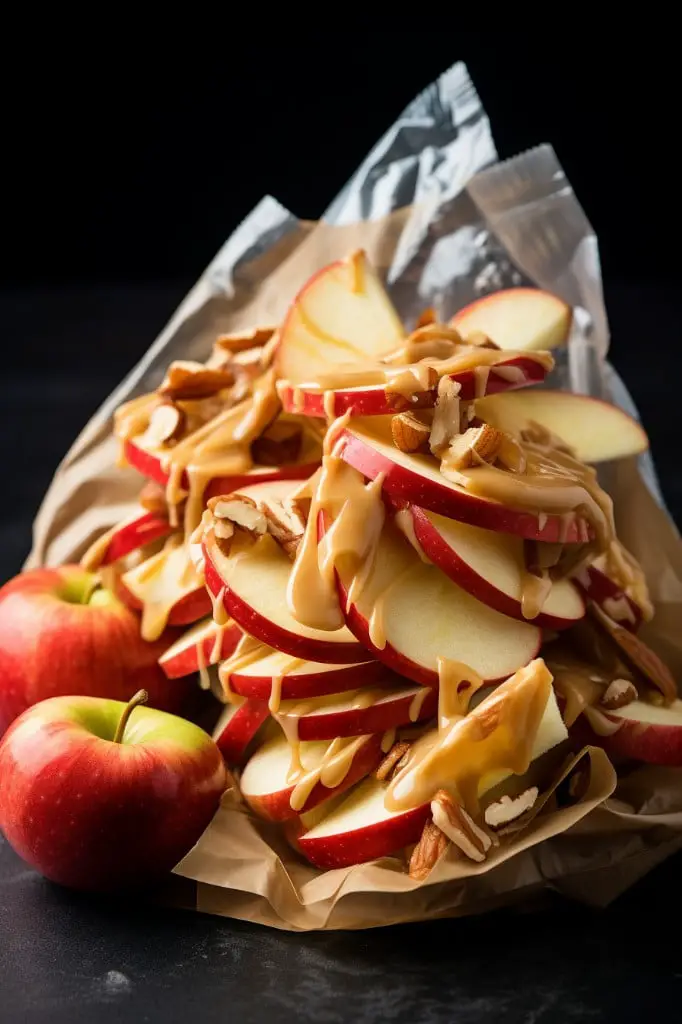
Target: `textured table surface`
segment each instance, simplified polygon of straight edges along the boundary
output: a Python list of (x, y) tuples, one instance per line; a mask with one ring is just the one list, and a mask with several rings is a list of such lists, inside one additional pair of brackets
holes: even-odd
[[(657, 1020), (682, 997), (682, 967), (674, 928), (682, 909), (679, 856), (664, 864), (604, 912), (553, 899), (548, 907), (360, 933), (286, 934), (130, 899), (112, 901), (81, 897), (54, 887), (23, 866), (0, 838), (0, 1022), (64, 1024), (158, 1021), (266, 1021), (273, 1019), (312, 1021), (448, 1021), (504, 1024)], [(0, 404), (0, 456), (4, 470), (4, 498), (0, 512), (0, 580), (18, 571), (30, 545), (30, 522), (54, 467), (87, 418), (147, 346), (184, 292), (185, 282), (172, 286), (0, 294), (0, 350), (5, 361)], [(607, 289), (613, 338), (613, 359), (635, 397), (650, 435), (666, 499), (678, 522), (682, 519), (682, 478), (679, 473), (680, 297), (672, 287), (620, 284)]]

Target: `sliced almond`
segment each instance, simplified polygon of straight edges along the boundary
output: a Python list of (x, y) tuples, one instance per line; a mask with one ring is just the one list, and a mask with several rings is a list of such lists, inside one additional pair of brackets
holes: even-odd
[(169, 367), (165, 378), (158, 390), (159, 394), (174, 401), (187, 400), (194, 400), (211, 397), (224, 389), (231, 387), (234, 382), (234, 373), (229, 368), (210, 368), (201, 363), (191, 361), (174, 361)]
[(600, 701), (601, 705), (608, 710), (615, 710), (625, 706), (638, 699), (638, 692), (634, 684), (630, 680), (618, 678), (614, 680), (609, 684)]
[(414, 881), (424, 881), (448, 847), (448, 838), (431, 818), (425, 824), (422, 834), (411, 855), (409, 865), (409, 875)]
[(502, 435), (498, 429), (484, 422), (480, 427), (470, 427), (463, 433), (453, 438), (442, 458), (448, 469), (461, 470), (484, 463), (491, 464), (496, 460), (500, 447)]
[(250, 498), (236, 494), (230, 496), (216, 497), (209, 500), (208, 506), (216, 520), (228, 521), (231, 525), (255, 538), (264, 534), (267, 528), (266, 517)]
[(374, 774), (376, 779), (380, 781), (390, 781), (395, 776), (402, 766), (401, 762), (405, 760), (411, 746), (410, 742), (404, 741), (399, 741), (394, 744), (376, 769)]
[(539, 794), (538, 787), (531, 787), (518, 796), (514, 797), (507, 795), (502, 796), (499, 800), (491, 804), (485, 809), (484, 818), (487, 825), (494, 830), (516, 820), (529, 811), (535, 804)]
[(488, 852), (493, 844), (493, 839), (486, 831), (478, 826), (462, 806), (455, 802), (445, 790), (438, 790), (430, 804), (434, 822), (443, 833), (470, 859), (476, 862), (484, 861)]
[(168, 509), (165, 490), (162, 486), (154, 481), (150, 480), (146, 482), (141, 491), (138, 499), (141, 506), (147, 511), (163, 515), (167, 514)]
[(282, 548), (291, 560), (295, 559), (299, 544), (304, 534), (306, 523), (294, 508), (288, 507), (283, 501), (276, 499), (270, 499), (259, 503), (258, 508), (264, 514), (267, 524), (267, 531)]
[(303, 436), (302, 427), (297, 423), (290, 421), (278, 419), (267, 428), (251, 445), (251, 451), (254, 462), (260, 465), (276, 466), (289, 464), (297, 461), (301, 452)]
[(186, 417), (184, 411), (171, 402), (163, 402), (152, 411), (147, 429), (144, 435), (144, 442), (154, 447), (162, 447), (171, 444), (179, 439), (183, 434), (186, 423)]
[(447, 449), (452, 439), (460, 433), (460, 401), (459, 394), (461, 389), (460, 385), (449, 377), (445, 376), (441, 378), (438, 385), (437, 398), (429, 442), (431, 451), (435, 456), (440, 458)]
[(391, 420), (391, 428), (393, 443), (401, 452), (410, 453), (428, 450), (429, 440), (431, 429), (429, 425), (421, 421), (415, 413), (407, 411), (393, 416)]
[(677, 697), (677, 686), (669, 669), (656, 653), (634, 634), (616, 623), (594, 602), (590, 602), (589, 609), (593, 618), (609, 638), (629, 665), (642, 675), (660, 692), (666, 702), (673, 702)]
[(267, 344), (275, 333), (276, 328), (271, 326), (263, 326), (249, 329), (249, 330), (223, 334), (216, 339), (215, 348), (223, 352), (232, 355), (256, 348), (260, 349)]
[(466, 336), (465, 340), (466, 344), (479, 348), (483, 348), (497, 350), (501, 350), (499, 346), (486, 334), (482, 331), (476, 330)]

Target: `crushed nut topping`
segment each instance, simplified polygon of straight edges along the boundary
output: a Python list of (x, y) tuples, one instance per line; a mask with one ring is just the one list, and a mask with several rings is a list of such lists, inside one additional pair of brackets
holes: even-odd
[(459, 395), (461, 388), (459, 384), (446, 376), (439, 380), (436, 403), (429, 441), (431, 452), (439, 459), (447, 449), (452, 439), (460, 434), (460, 400)]
[(305, 530), (306, 522), (296, 509), (278, 499), (270, 498), (259, 503), (258, 508), (265, 515), (267, 531), (283, 549), (290, 559), (294, 560)]
[(434, 824), (470, 859), (476, 862), (484, 861), (488, 852), (493, 844), (493, 838), (489, 833), (477, 825), (463, 807), (455, 802), (445, 790), (439, 790), (435, 795), (431, 803)]
[(448, 838), (432, 819), (428, 819), (425, 825), (420, 839), (412, 853), (409, 864), (409, 876), (416, 881), (423, 881), (429, 874), (448, 847)]
[(638, 699), (638, 692), (634, 684), (630, 680), (620, 678), (614, 680), (609, 684), (601, 698), (600, 702), (602, 706), (608, 710), (615, 710), (625, 706)]
[(391, 417), (391, 428), (393, 443), (402, 452), (410, 453), (428, 450), (430, 431), (429, 425), (421, 421), (415, 413), (407, 411)]
[(169, 367), (166, 376), (158, 389), (159, 394), (174, 401), (187, 400), (194, 400), (211, 397), (224, 389), (231, 387), (234, 382), (234, 374), (230, 369), (210, 368), (198, 362), (190, 361), (174, 361)]
[(186, 424), (186, 417), (184, 411), (171, 402), (163, 402), (152, 411), (143, 439), (145, 443), (157, 447), (169, 445), (178, 440), (183, 434)]
[(443, 455), (443, 460), (449, 469), (460, 470), (483, 463), (491, 464), (495, 462), (499, 451), (502, 439), (502, 432), (489, 424), (485, 423), (478, 427), (469, 427), (464, 433), (452, 438), (446, 451)]
[(249, 497), (235, 494), (231, 496), (222, 496), (209, 499), (208, 506), (216, 520), (227, 521), (232, 525), (233, 530), (238, 529), (255, 539), (265, 533), (267, 528), (267, 522), (263, 513)]
[(515, 798), (504, 794), (499, 800), (489, 805), (484, 811), (484, 820), (490, 828), (497, 829), (518, 819), (532, 809), (536, 802), (539, 794), (538, 787), (531, 787)]
[(375, 771), (374, 775), (377, 780), (382, 781), (391, 781), (394, 776), (400, 771), (406, 762), (411, 745), (408, 741), (398, 741), (392, 746)]
[(589, 610), (593, 618), (630, 666), (643, 675), (662, 695), (666, 701), (671, 702), (677, 698), (677, 687), (671, 672), (658, 655), (633, 633), (614, 622), (594, 601), (589, 601)]

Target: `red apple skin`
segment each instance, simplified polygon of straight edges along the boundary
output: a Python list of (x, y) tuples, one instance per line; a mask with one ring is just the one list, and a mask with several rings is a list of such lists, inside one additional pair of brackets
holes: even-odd
[[(212, 497), (228, 493), (243, 487), (257, 483), (288, 479), (305, 479), (317, 470), (320, 464), (319, 460), (311, 463), (295, 463), (269, 468), (256, 467), (249, 473), (217, 478), (209, 483), (205, 492), (204, 498), (206, 502)], [(128, 464), (149, 478), (164, 486), (167, 484), (169, 473), (162, 467), (160, 457), (139, 447), (131, 440), (124, 442), (124, 455)], [(189, 487), (187, 476), (183, 474), (181, 485), (184, 489)]]
[[(204, 587), (199, 587), (186, 595), (173, 606), (168, 617), (168, 625), (173, 626), (191, 625), (212, 612), (212, 608), (210, 598)], [(132, 610), (141, 611), (144, 603), (128, 589), (120, 576), (115, 585), (117, 597)]]
[[(368, 707), (327, 714), (321, 713), (300, 716), (298, 723), (298, 735), (300, 740), (331, 740), (337, 737), (348, 737), (374, 733), (381, 733), (393, 728), (410, 725), (409, 709), (414, 696), (409, 696)], [(429, 687), (417, 720), (423, 721), (434, 716), (437, 712), (438, 696), (436, 688)]]
[(245, 755), (249, 745), (263, 723), (269, 716), (269, 707), (267, 701), (247, 700), (237, 709), (225, 727), (220, 731), (218, 726), (214, 735), (215, 742), (228, 765), (233, 766), (241, 766), (244, 762)]
[(143, 513), (137, 518), (122, 525), (119, 530), (114, 533), (104, 554), (101, 561), (101, 565), (108, 565), (113, 563), (149, 543), (169, 535), (174, 531), (167, 518), (155, 512), (148, 511)]
[[(389, 684), (395, 681), (387, 672), (386, 668), (381, 662), (374, 660), (357, 665), (350, 671), (351, 666), (344, 666), (335, 671), (305, 674), (297, 677), (295, 673), (283, 675), (281, 685), (281, 700), (293, 699), (301, 700), (338, 693), (363, 686)], [(248, 698), (268, 700), (272, 689), (272, 676), (252, 676), (238, 672), (230, 674), (230, 687), (235, 693)]]
[[(351, 415), (363, 416), (392, 414), (405, 409), (428, 408), (435, 406), (436, 390), (427, 390), (416, 393), (417, 402), (400, 401), (400, 395), (386, 395), (382, 387), (372, 390), (360, 391), (338, 390), (334, 392), (332, 416), (338, 417), (350, 411)], [(543, 381), (547, 371), (538, 361), (528, 357), (516, 357), (504, 361), (501, 366), (519, 368), (524, 374), (524, 380), (511, 382), (491, 372), (486, 385), (485, 396), (530, 385)], [(284, 381), (277, 389), (285, 411), (323, 418), (327, 416), (325, 408), (325, 392), (300, 390)], [(483, 395), (476, 395), (476, 379), (472, 370), (449, 375), (451, 379), (460, 384), (460, 399), (468, 401)], [(302, 393), (302, 409), (299, 402)]]
[(197, 647), (201, 646), (202, 656), (202, 663), (206, 666), (212, 665), (230, 657), (234, 651), (243, 635), (242, 629), (234, 623), (227, 626), (220, 634), (220, 648), (215, 658), (212, 657), (216, 636), (221, 627), (216, 626), (216, 631), (206, 637), (198, 644), (190, 645), (177, 654), (171, 655), (167, 649), (159, 660), (159, 664), (168, 679), (174, 679), (183, 677), (199, 671), (200, 663)]
[(313, 788), (303, 807), (297, 810), (291, 809), (290, 800), (295, 786), (289, 786), (273, 793), (254, 795), (250, 795), (242, 790), (242, 796), (257, 816), (270, 821), (286, 821), (310, 810), (324, 800), (342, 793), (364, 778), (378, 766), (382, 757), (381, 744), (382, 737), (378, 735), (372, 737), (358, 750), (344, 779), (337, 787), (330, 789), (318, 782)]
[(171, 870), (193, 846), (214, 816), (227, 783), (223, 759), (213, 741), (197, 725), (150, 708), (135, 708), (128, 723), (123, 743), (110, 742), (126, 704), (89, 697), (56, 697), (27, 710), (10, 728), (0, 744), (0, 828), (17, 854), (52, 881), (77, 889), (99, 891), (144, 885)]
[(359, 643), (324, 641), (295, 634), (278, 626), (262, 616), (248, 605), (225, 584), (212, 561), (210, 544), (204, 542), (203, 547), (205, 559), (205, 579), (208, 590), (216, 597), (223, 591), (223, 601), (226, 612), (241, 626), (243, 630), (270, 647), (295, 657), (325, 663), (342, 664), (362, 661), (366, 656), (366, 651)]
[(324, 870), (345, 867), (367, 862), (389, 855), (419, 840), (425, 824), (431, 814), (430, 804), (425, 804), (392, 818), (358, 829), (334, 835), (308, 839), (303, 835), (297, 836), (296, 847), (311, 864)]
[(609, 736), (600, 736), (592, 731), (582, 715), (572, 728), (570, 733), (584, 741), (602, 747), (609, 756), (625, 759), (635, 760), (654, 765), (677, 767), (682, 766), (682, 726), (644, 723), (611, 716), (600, 708), (607, 718), (615, 723), (623, 723), (618, 731)]
[(541, 530), (537, 514), (509, 507), (468, 494), (462, 489), (454, 491), (424, 477), (412, 474), (354, 435), (347, 429), (341, 433), (338, 443), (338, 453), (342, 459), (372, 481), (381, 473), (385, 474), (383, 489), (397, 509), (415, 504), (447, 517), (489, 530), (512, 533), (525, 538), (552, 542), (575, 543), (584, 542), (585, 536), (574, 520), (566, 531), (560, 516), (549, 514)]
[(415, 535), (425, 555), (459, 586), (487, 606), (519, 621), (530, 621), (546, 629), (562, 630), (574, 625), (580, 619), (565, 619), (543, 611), (533, 620), (524, 619), (520, 603), (491, 584), (472, 569), (446, 542), (419, 507), (411, 506), (409, 510), (412, 517)]
[(642, 622), (642, 610), (628, 595), (624, 593), (612, 579), (599, 569), (590, 565), (586, 570), (589, 577), (589, 586), (585, 587), (576, 577), (574, 582), (585, 596), (603, 608), (604, 601), (611, 599), (625, 599), (632, 612), (633, 619), (619, 617), (615, 620), (618, 624), (634, 633), (637, 632)]
[[(93, 578), (78, 566), (65, 566), (58, 568), (33, 569), (17, 576), (0, 589), (0, 735), (27, 708), (49, 697), (72, 694), (81, 694), (127, 701), (139, 688), (147, 689), (151, 705), (171, 712), (182, 710), (193, 690), (192, 681), (169, 684), (158, 664), (158, 659), (176, 635), (167, 631), (158, 641), (148, 642), (141, 639), (139, 618), (108, 591), (98, 590), (89, 604), (72, 603)], [(71, 594), (72, 601), (63, 598)]]

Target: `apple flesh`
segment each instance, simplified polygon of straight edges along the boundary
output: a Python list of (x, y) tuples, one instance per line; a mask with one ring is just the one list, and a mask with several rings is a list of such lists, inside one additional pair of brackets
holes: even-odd
[(501, 503), (472, 494), (443, 475), (436, 460), (428, 454), (406, 454), (394, 446), (391, 437), (390, 417), (355, 418), (341, 433), (334, 452), (370, 480), (384, 473), (382, 489), (397, 507), (414, 504), (449, 518), (494, 531), (510, 533), (529, 539), (563, 543), (584, 542), (589, 535), (588, 525), (576, 519), (567, 526), (561, 516), (551, 513), (541, 518), (535, 513), (505, 506)]
[(570, 333), (572, 318), (571, 308), (557, 296), (539, 289), (520, 287), (499, 291), (475, 301), (461, 310), (452, 317), (450, 322), (465, 339), (475, 332), (483, 332), (501, 348), (522, 351), (550, 350), (566, 342)]
[(360, 663), (340, 664), (319, 663), (310, 661), (302, 662), (298, 659), (274, 650), (270, 651), (259, 658), (229, 674), (229, 685), (231, 690), (243, 697), (265, 700), (270, 700), (273, 678), (281, 679), (281, 690), (280, 695), (283, 700), (305, 700), (330, 694), (337, 694), (351, 689), (369, 685), (381, 685), (384, 680), (394, 678), (382, 663), (376, 660), (368, 660)]
[(315, 274), (303, 287), (294, 300), (281, 327), (275, 361), (278, 376), (295, 385), (339, 365), (375, 361), (401, 345), (405, 336), (403, 326), (381, 282), (362, 251), (357, 251), (346, 259), (332, 263)]
[(141, 687), (148, 691), (151, 704), (169, 711), (182, 711), (194, 687), (185, 682), (169, 683), (157, 662), (172, 638), (167, 633), (151, 644), (141, 638), (138, 617), (118, 600), (112, 592), (98, 586), (98, 578), (75, 565), (35, 569), (20, 574), (0, 589), (0, 734), (27, 708), (47, 698), (61, 695), (78, 694), (127, 700)]
[(173, 531), (167, 517), (156, 512), (145, 511), (137, 513), (117, 526), (112, 533), (108, 545), (101, 558), (100, 565), (106, 566), (116, 562), (133, 552), (138, 550), (146, 545), (170, 535)]
[(97, 891), (144, 885), (171, 870), (198, 840), (216, 812), (226, 784), (225, 764), (214, 742), (199, 727), (183, 719), (149, 708), (134, 708), (120, 742), (112, 742), (127, 706), (121, 702), (81, 696), (51, 698), (26, 711), (11, 727), (0, 744), (0, 828), (16, 853), (52, 881), (74, 888)]
[(168, 679), (180, 678), (199, 671), (201, 666), (214, 665), (231, 656), (244, 634), (240, 627), (231, 620), (223, 626), (218, 626), (211, 617), (194, 625), (169, 647), (159, 659), (159, 664)]
[(250, 548), (233, 557), (225, 556), (210, 531), (204, 541), (206, 585), (216, 598), (222, 593), (224, 606), (227, 612), (247, 633), (271, 647), (297, 658), (334, 664), (359, 662), (366, 659), (366, 652), (346, 627), (333, 631), (324, 631), (310, 628), (297, 622), (288, 610), (286, 595), (291, 563), (287, 556), (271, 537), (264, 535)]
[[(211, 612), (211, 600), (188, 560), (188, 554), (185, 546), (181, 544), (171, 549), (158, 552), (124, 573), (119, 580), (118, 594), (124, 602), (134, 609), (143, 611), (142, 632), (149, 639), (153, 639), (154, 627), (146, 629), (144, 611), (148, 606), (165, 612), (165, 622), (170, 625), (186, 625), (194, 622)], [(158, 616), (158, 622), (162, 627), (164, 614)]]
[(214, 729), (213, 738), (227, 764), (231, 766), (239, 766), (243, 763), (248, 747), (260, 728), (269, 716), (268, 701), (246, 700), (238, 705), (226, 705)]
[(419, 721), (424, 721), (436, 715), (438, 700), (437, 689), (428, 687), (387, 687), (385, 694), (378, 692), (369, 706), (358, 706), (358, 696), (362, 697), (363, 691), (352, 691), (334, 695), (314, 698), (302, 705), (294, 701), (282, 701), (277, 718), (286, 725), (287, 720), (294, 723), (300, 740), (313, 741), (380, 733)]
[(607, 711), (600, 706), (599, 711), (618, 729), (607, 737), (594, 733), (593, 742), (603, 747), (609, 755), (637, 760), (650, 764), (668, 766), (682, 766), (682, 701), (678, 699), (668, 706), (656, 706), (640, 701), (635, 701), (617, 710)]
[(410, 506), (399, 514), (409, 516), (416, 539), (424, 554), (454, 582), (489, 607), (518, 620), (529, 621), (548, 629), (566, 629), (585, 616), (585, 604), (574, 584), (567, 580), (560, 580), (554, 583), (540, 613), (532, 621), (524, 618), (522, 607), (522, 590), (525, 571), (523, 543), (519, 537), (485, 530), (449, 519), (416, 506)]
[[(315, 784), (300, 811), (291, 807), (291, 798), (296, 786), (288, 781), (291, 759), (291, 749), (285, 737), (279, 737), (269, 740), (254, 753), (244, 768), (240, 780), (240, 787), (243, 797), (254, 812), (260, 817), (275, 821), (285, 821), (311, 809), (331, 796), (344, 792), (376, 768), (382, 756), (380, 736), (368, 736), (356, 752), (346, 776), (339, 785), (330, 789), (319, 781)], [(319, 767), (329, 747), (329, 742), (301, 742), (300, 747), (300, 759), (304, 771), (310, 772)]]
[(648, 449), (648, 438), (640, 424), (618, 407), (602, 400), (563, 391), (545, 389), (525, 392), (510, 392), (495, 396), (494, 400), (484, 398), (476, 403), (477, 414), (488, 423), (516, 436), (533, 420), (560, 438), (573, 449), (580, 460), (587, 463), (596, 463), (640, 454)]
[[(386, 393), (384, 385), (373, 385), (339, 389), (321, 390), (313, 384), (292, 385), (287, 381), (281, 381), (277, 389), (284, 408), (288, 412), (323, 418), (327, 416), (339, 417), (347, 412), (354, 416), (368, 416), (392, 414), (406, 409), (429, 408), (435, 405), (437, 394), (435, 389), (415, 393), (416, 401), (411, 402), (397, 393)], [(495, 365), (490, 368), (485, 387), (486, 396), (542, 382), (546, 375), (546, 370), (538, 361), (520, 356), (500, 361), (499, 366), (505, 370), (512, 367), (522, 375), (517, 379), (511, 379), (503, 374), (497, 374)], [(472, 369), (449, 375), (451, 379), (460, 384), (459, 398), (469, 401), (477, 397), (477, 379)]]
[(537, 626), (512, 619), (484, 605), (455, 584), (436, 567), (425, 564), (391, 522), (387, 522), (378, 544), (374, 560), (363, 587), (354, 602), (348, 603), (349, 578), (342, 562), (336, 569), (341, 602), (349, 628), (367, 649), (396, 672), (423, 685), (438, 685), (438, 659), (443, 658), (466, 664), (486, 681), (496, 681), (508, 677), (535, 657), (541, 642), (541, 631)]

